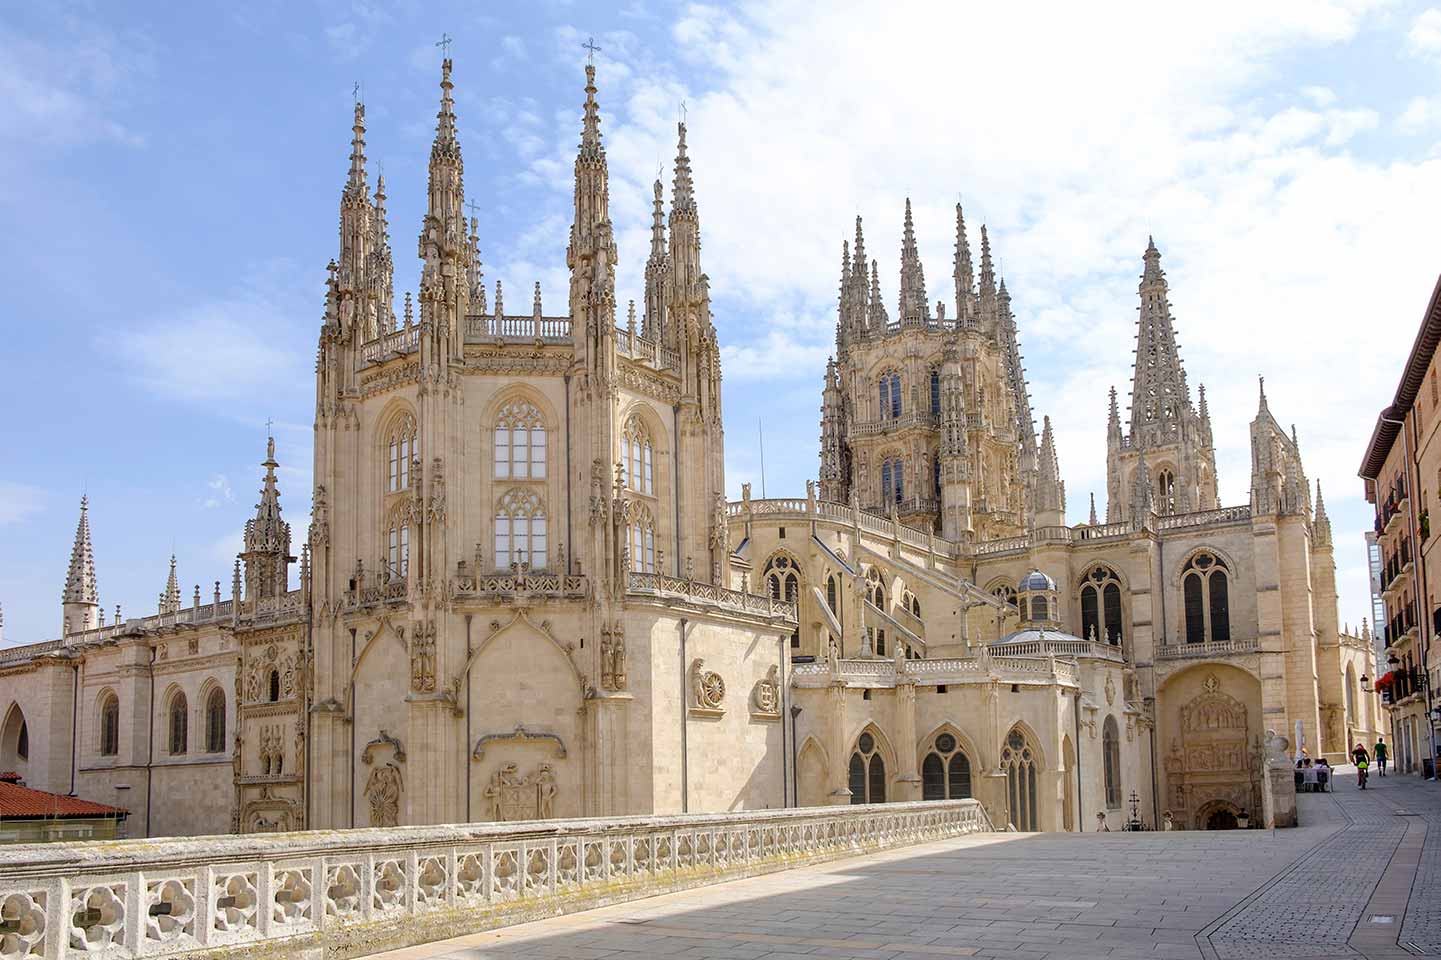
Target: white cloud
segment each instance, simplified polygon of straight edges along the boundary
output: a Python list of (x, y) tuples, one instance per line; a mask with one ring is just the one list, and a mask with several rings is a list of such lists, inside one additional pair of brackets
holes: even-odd
[(206, 482), (206, 492), (201, 501), (203, 508), (212, 509), (234, 501), (234, 494), (226, 474), (216, 473)]
[(722, 345), (722, 368), (727, 379), (745, 381), (765, 381), (800, 377), (808, 379), (817, 384), (817, 394), (828, 354), (828, 347), (823, 344), (802, 344), (793, 339), (785, 331), (773, 330), (760, 341), (741, 345)]
[(1441, 9), (1428, 8), (1416, 17), (1406, 37), (1407, 51), (1422, 57), (1436, 57), (1441, 54)]
[(49, 496), (42, 488), (30, 485), (13, 482), (0, 482), (0, 526), (19, 523), (43, 509)]

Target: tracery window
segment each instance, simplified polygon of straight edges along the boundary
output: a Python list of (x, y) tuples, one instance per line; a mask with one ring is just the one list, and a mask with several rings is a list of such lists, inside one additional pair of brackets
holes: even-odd
[(1209, 641), (1223, 642), (1230, 640), (1229, 619), (1228, 574), (1225, 562), (1213, 553), (1201, 552), (1192, 557), (1184, 567), (1182, 576), (1186, 643), (1197, 643)]
[[(775, 553), (767, 562), (762, 574), (768, 593), (772, 599), (790, 602), (798, 602), (800, 587), (799, 570), (794, 560), (786, 553)], [(790, 645), (793, 650), (800, 646), (799, 628), (791, 633)], [(828, 591), (833, 589), (834, 577), (828, 582)]]
[(639, 416), (632, 415), (626, 422), (622, 437), (622, 454), (627, 488), (637, 493), (650, 496), (655, 495), (653, 469), (654, 445), (649, 433)]
[(177, 692), (172, 699), (169, 708), (169, 754), (176, 755), (187, 753), (188, 748), (188, 711), (186, 698), (183, 693)]
[(826, 594), (827, 604), (833, 615), (838, 613), (838, 587), (836, 577), (832, 574), (827, 580)]
[(224, 692), (218, 688), (212, 690), (207, 699), (206, 714), (206, 751), (212, 753), (223, 752), (225, 745), (226, 704)]
[(102, 756), (114, 756), (118, 754), (119, 702), (115, 694), (110, 693), (103, 699), (100, 714), (100, 752)]
[(410, 528), (408, 520), (398, 514), (392, 520), (387, 531), (387, 568), (391, 577), (404, 579), (408, 575)]
[(656, 573), (655, 541), (654, 522), (650, 510), (643, 504), (637, 503), (632, 505), (628, 529), (628, 548), (632, 570), (643, 573)]
[(1171, 514), (1175, 512), (1176, 503), (1175, 494), (1175, 481), (1174, 474), (1168, 469), (1163, 469), (1158, 473), (1156, 507), (1158, 512), (1162, 514)]
[(1036, 766), (1034, 753), (1026, 738), (1019, 728), (1013, 728), (1007, 737), (1001, 756), (1001, 766), (1006, 774), (1011, 823), (1020, 831), (1033, 832), (1038, 829), (1037, 808)]
[(878, 411), (881, 419), (894, 419), (900, 417), (902, 408), (901, 391), (901, 379), (898, 372), (888, 372), (881, 375), (878, 382), (879, 388), (879, 406)]
[(872, 732), (865, 731), (860, 736), (850, 759), (848, 771), (848, 782), (852, 804), (881, 803), (886, 802), (886, 777), (884, 761), (879, 751), (879, 746)]
[(902, 460), (897, 457), (887, 459), (882, 463), (881, 474), (882, 504), (899, 503), (903, 502), (903, 471)]
[(1017, 603), (1017, 593), (1015, 587), (1005, 584), (1001, 584), (992, 589), (992, 595), (1004, 602), (1015, 606)]
[(881, 574), (875, 566), (866, 569), (866, 588), (867, 598), (873, 605), (882, 610), (886, 610), (886, 599), (885, 590)]
[(494, 475), (496, 479), (544, 479), (546, 475), (546, 460), (547, 440), (545, 423), (540, 411), (531, 403), (521, 398), (506, 403), (497, 416), (494, 432)]
[(388, 458), (387, 493), (393, 493), (407, 489), (410, 483), (412, 463), (418, 456), (417, 434), (415, 420), (407, 413), (397, 421), (390, 431), (387, 440)]
[(1123, 636), (1123, 621), (1122, 598), (1118, 574), (1109, 568), (1099, 565), (1089, 573), (1080, 593), (1082, 621), (1081, 635), (1086, 639), (1102, 641), (1119, 646)]
[(535, 492), (522, 489), (511, 489), (505, 493), (497, 503), (494, 529), (495, 561), (499, 569), (508, 569), (512, 563), (528, 563), (532, 570), (541, 570), (546, 568), (548, 548), (547, 520), (543, 502)]
[(966, 799), (972, 797), (971, 769), (968, 757), (961, 749), (955, 736), (948, 732), (942, 732), (935, 737), (930, 750), (922, 764), (923, 800)]
[(1108, 809), (1120, 809), (1122, 797), (1118, 727), (1114, 717), (1108, 715), (1103, 726), (1102, 744), (1103, 750), (1105, 800)]
[(929, 384), (930, 382), (930, 411), (932, 415), (938, 417), (940, 414), (940, 375), (938, 370), (933, 369), (930, 373)]

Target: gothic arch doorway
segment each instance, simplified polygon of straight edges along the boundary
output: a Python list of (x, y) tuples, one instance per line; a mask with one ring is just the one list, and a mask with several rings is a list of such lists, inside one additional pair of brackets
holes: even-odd
[(1217, 801), (1202, 808), (1198, 812), (1196, 821), (1199, 828), (1206, 830), (1229, 830), (1238, 829), (1238, 809), (1232, 804), (1222, 801)]

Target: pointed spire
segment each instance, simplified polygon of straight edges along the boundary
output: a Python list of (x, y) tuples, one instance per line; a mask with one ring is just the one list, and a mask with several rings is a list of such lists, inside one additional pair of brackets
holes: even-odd
[(1209, 412), (1206, 393), (1206, 388), (1203, 382), (1199, 386), (1199, 415), (1209, 430)]
[(867, 328), (875, 335), (884, 335), (889, 327), (889, 321), (881, 295), (878, 273), (878, 266), (876, 261), (872, 259), (870, 267), (870, 284), (869, 307), (867, 318)]
[(1132, 442), (1155, 446), (1179, 442), (1182, 426), (1195, 416), (1178, 350), (1173, 323), (1170, 313), (1165, 275), (1160, 268), (1160, 253), (1150, 239), (1144, 257), (1145, 266), (1139, 289), (1140, 304), (1131, 398), (1131, 416), (1130, 431)]
[(974, 281), (971, 253), (967, 237), (962, 205), (958, 202), (956, 206), (956, 237), (953, 272), (955, 288), (957, 324), (963, 324), (974, 319), (971, 313), (971, 297)]
[(1034, 526), (1039, 527), (1064, 525), (1065, 501), (1064, 484), (1061, 478), (1058, 457), (1050, 418), (1046, 415), (1043, 419), (1043, 430), (1037, 458), (1037, 470), (1034, 509)]
[(1109, 390), (1108, 431), (1119, 435), (1121, 429), (1118, 402), (1118, 396), (1116, 388), (1113, 384)]
[(855, 238), (853, 248), (854, 265), (852, 272), (864, 276), (868, 271), (869, 262), (866, 258), (864, 244), (862, 217), (857, 214), (855, 222)]
[(1264, 387), (1264, 375), (1258, 376), (1259, 392), (1259, 398), (1258, 413), (1269, 413), (1267, 398)]
[(462, 260), (466, 240), (462, 154), (457, 135), (451, 76), (452, 62), (447, 56), (442, 63), (441, 100), (429, 164), (426, 211), (418, 241), (418, 254), (425, 263), (419, 295), (422, 324), (453, 320), (443, 300), (445, 262), (452, 258)]
[(80, 514), (72, 547), (72, 551), (66, 583), (62, 598), (65, 603), (91, 604), (98, 605), (98, 591), (88, 515), (88, 496), (81, 496)]
[(995, 275), (987, 226), (983, 224), (981, 228), (980, 288), (980, 294), (984, 296), (995, 293)]
[(653, 184), (653, 213), (651, 247), (651, 258), (657, 260), (663, 259), (666, 253), (666, 236), (663, 206), (663, 187), (661, 179), (657, 178)]
[(175, 613), (180, 609), (181, 598), (178, 582), (176, 556), (172, 554), (170, 560), (169, 573), (164, 592), (160, 595), (159, 604), (159, 610), (160, 614)]
[(686, 125), (682, 122), (677, 124), (678, 138), (675, 165), (672, 207), (672, 216), (679, 210), (694, 215), (696, 211), (691, 165), (688, 155), (686, 140)]
[(1315, 506), (1312, 527), (1313, 542), (1317, 545), (1329, 545), (1332, 541), (1332, 530), (1330, 521), (1326, 511), (1321, 485), (1319, 478), (1316, 484)]
[(901, 255), (901, 268), (898, 317), (903, 324), (924, 319), (929, 316), (929, 304), (915, 238), (911, 202), (908, 196), (905, 201)]
[(285, 593), (288, 586), (287, 576), (291, 538), (289, 523), (283, 521), (276, 475), (275, 442), (273, 436), (267, 438), (267, 453), (262, 465), (266, 470), (255, 517), (245, 524), (243, 558), (245, 562), (247, 598), (274, 597)]
[(586, 82), (585, 89), (586, 99), (583, 109), (583, 124), (580, 154), (589, 159), (599, 159), (603, 153), (598, 104), (595, 98), (597, 91), (595, 84), (595, 66), (589, 63), (585, 67)]
[(487, 298), (478, 233), (478, 218), (471, 216), (468, 243), (468, 253), (467, 278), (470, 297), (470, 310), (473, 315), (483, 315), (487, 310)]
[(450, 57), (443, 59), (441, 84), (442, 96), (440, 109), (437, 115), (436, 133), (432, 148), (432, 163), (439, 157), (458, 158), (460, 150), (456, 134), (456, 126), (452, 93), (453, 83), (451, 79), (452, 63)]
[(368, 190), (365, 163), (365, 108), (362, 102), (357, 101), (354, 106), (352, 149), (350, 156), (350, 165), (346, 191), (347, 196), (354, 195), (363, 198)]
[(1143, 526), (1148, 522), (1154, 506), (1151, 475), (1142, 449), (1134, 475), (1131, 494), (1131, 517), (1138, 526)]
[(534, 285), (533, 298), (533, 317), (538, 321), (542, 316), (542, 298), (540, 281), (536, 281)]
[(502, 281), (497, 279), (496, 285), (495, 304), (495, 316), (498, 320), (504, 317), (503, 290)]
[(371, 255), (374, 261), (372, 276), (379, 314), (378, 323), (381, 332), (391, 332), (395, 326), (395, 318), (393, 296), (393, 259), (388, 232), (388, 223), (386, 207), (385, 178), (381, 173), (377, 179), (377, 187), (374, 195), (373, 212), (373, 236), (371, 246)]
[(1094, 490), (1090, 494), (1089, 521), (1089, 525), (1093, 527), (1098, 526), (1098, 518)]

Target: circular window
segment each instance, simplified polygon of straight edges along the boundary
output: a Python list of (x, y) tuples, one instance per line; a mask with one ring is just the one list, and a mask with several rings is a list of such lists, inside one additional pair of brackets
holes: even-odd
[(868, 732), (862, 734), (858, 741), (858, 746), (861, 752), (869, 754), (874, 750), (875, 744), (874, 738)]
[(1212, 565), (1213, 559), (1209, 555), (1201, 554), (1194, 559), (1195, 566), (1202, 569), (1205, 569)]
[(954, 750), (956, 746), (956, 740), (950, 733), (943, 733), (936, 738), (935, 745), (937, 750), (942, 753), (948, 753)]

